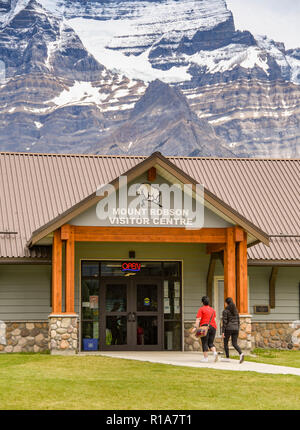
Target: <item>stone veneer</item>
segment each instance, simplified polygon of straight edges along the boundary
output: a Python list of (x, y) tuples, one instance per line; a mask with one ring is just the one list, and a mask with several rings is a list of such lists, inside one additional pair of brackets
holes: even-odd
[(300, 350), (300, 321), (288, 322), (281, 321), (283, 322), (256, 321), (252, 323), (252, 334), (254, 338), (255, 343), (255, 347), (262, 348), (274, 348), (279, 349)]
[[(254, 346), (251, 330), (251, 315), (240, 315), (240, 328), (238, 344), (245, 353), (249, 353)], [(184, 327), (184, 351), (202, 351), (201, 339), (197, 340), (193, 339), (190, 335), (189, 330), (194, 324), (194, 322), (185, 322)], [(217, 335), (214, 343), (218, 352), (223, 352), (223, 341), (222, 337)], [(231, 345), (229, 342), (230, 352), (232, 354), (238, 354)]]
[(49, 347), (51, 354), (60, 355), (72, 355), (78, 352), (78, 315), (62, 315), (49, 315)]
[(48, 322), (42, 321), (36, 322), (38, 321), (27, 321), (25, 322), (5, 322), (3, 323), (5, 334), (5, 344), (0, 344), (0, 352), (6, 353), (15, 352), (15, 353), (22, 352), (42, 352), (48, 350)]

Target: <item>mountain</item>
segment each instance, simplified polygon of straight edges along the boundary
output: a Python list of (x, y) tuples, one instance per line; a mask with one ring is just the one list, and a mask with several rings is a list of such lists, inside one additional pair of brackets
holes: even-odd
[(91, 1), (81, 0), (0, 0), (0, 149), (5, 150), (44, 152), (79, 152), (148, 154), (159, 148), (164, 154), (275, 157), (295, 157), (300, 155), (300, 49), (286, 50), (284, 44), (249, 32), (236, 30), (233, 17), (224, 0), (95, 0)]
[(108, 134), (101, 142), (101, 151), (95, 146), (95, 151), (100, 153), (117, 154), (126, 153), (137, 154), (148, 154), (156, 150), (171, 155), (176, 155), (182, 152), (182, 142), (185, 142), (185, 151), (192, 156), (212, 156), (231, 157), (235, 155), (226, 148), (221, 139), (217, 137), (212, 126), (205, 120), (200, 119), (193, 113), (185, 96), (179, 90), (157, 80), (150, 83), (144, 95), (136, 104), (128, 120), (115, 130)]

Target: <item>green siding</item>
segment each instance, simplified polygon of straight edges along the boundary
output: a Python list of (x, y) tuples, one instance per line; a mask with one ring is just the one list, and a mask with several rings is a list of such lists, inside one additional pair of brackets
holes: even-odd
[(51, 266), (39, 265), (0, 265), (0, 320), (46, 320), (51, 311), (50, 304), (50, 293), (51, 271)]
[(270, 310), (270, 314), (266, 315), (255, 315), (253, 312), (253, 305), (269, 304), (269, 280), (271, 272), (271, 267), (249, 267), (248, 271), (250, 283), (250, 312), (253, 316), (253, 320), (257, 320), (261, 321), (268, 320), (284, 320), (291, 321), (300, 319), (299, 310), (299, 294), (300, 272), (300, 267), (280, 267), (278, 273), (275, 290), (276, 308)]

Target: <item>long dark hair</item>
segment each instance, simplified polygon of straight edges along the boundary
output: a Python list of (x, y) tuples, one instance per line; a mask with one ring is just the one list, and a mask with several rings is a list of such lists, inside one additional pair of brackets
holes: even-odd
[(236, 315), (238, 314), (238, 311), (236, 306), (235, 303), (234, 303), (232, 298), (229, 297), (225, 299), (225, 303), (227, 304), (227, 307), (231, 313), (231, 314)]

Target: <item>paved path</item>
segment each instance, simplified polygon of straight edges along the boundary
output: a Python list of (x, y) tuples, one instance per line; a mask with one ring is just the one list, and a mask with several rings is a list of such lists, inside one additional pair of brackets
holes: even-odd
[(219, 361), (216, 363), (212, 362), (212, 356), (209, 356), (209, 363), (201, 363), (202, 354), (195, 352), (171, 352), (167, 351), (159, 352), (151, 352), (139, 351), (137, 352), (127, 351), (125, 352), (108, 352), (86, 353), (80, 353), (83, 355), (100, 355), (110, 357), (135, 360), (156, 363), (169, 364), (179, 366), (184, 366), (198, 368), (209, 368), (219, 370), (246, 371), (251, 371), (260, 373), (277, 374), (288, 374), (300, 376), (300, 368), (296, 368), (284, 366), (280, 366), (260, 363), (248, 362), (246, 361), (241, 364), (236, 360), (233, 359), (228, 362)]

